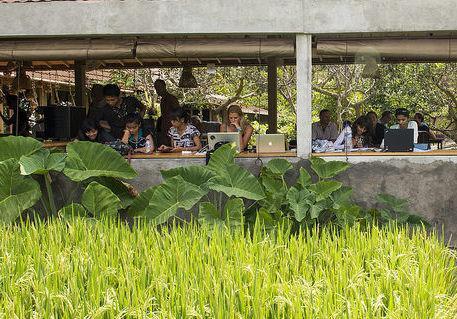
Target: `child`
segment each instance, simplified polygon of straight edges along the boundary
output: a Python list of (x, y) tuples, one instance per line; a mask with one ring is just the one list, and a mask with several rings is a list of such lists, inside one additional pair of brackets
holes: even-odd
[(78, 134), (77, 140), (84, 141), (96, 142), (104, 144), (112, 142), (115, 140), (112, 136), (101, 128), (98, 127), (93, 119), (87, 119), (84, 120), (81, 126), (80, 130)]
[(172, 147), (162, 145), (157, 149), (162, 152), (173, 152), (192, 151), (196, 151), (200, 150), (202, 146), (200, 138), (200, 133), (196, 127), (189, 123), (190, 118), (187, 112), (181, 109), (179, 109), (174, 111), (171, 115), (171, 122), (172, 126), (169, 130), (168, 135), (170, 138)]
[(142, 128), (142, 120), (139, 115), (135, 114), (130, 114), (125, 117), (126, 126), (123, 133), (122, 142), (123, 143), (130, 146), (134, 152), (151, 153), (154, 149), (152, 134), (149, 130)]

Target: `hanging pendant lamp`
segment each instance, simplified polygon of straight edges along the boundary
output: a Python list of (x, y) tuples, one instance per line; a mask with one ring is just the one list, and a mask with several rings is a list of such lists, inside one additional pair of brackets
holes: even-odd
[(198, 85), (197, 81), (192, 72), (192, 67), (188, 66), (184, 66), (182, 72), (181, 77), (179, 81), (179, 87), (184, 88), (196, 88), (199, 86)]

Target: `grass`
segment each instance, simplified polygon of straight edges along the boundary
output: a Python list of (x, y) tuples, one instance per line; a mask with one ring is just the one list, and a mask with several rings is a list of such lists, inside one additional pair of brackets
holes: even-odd
[(323, 230), (320, 236), (302, 235), (290, 238), (281, 234), (266, 236), (257, 230), (250, 235), (220, 231), (209, 234), (207, 230), (191, 227), (174, 229), (169, 232), (159, 232), (152, 227), (140, 226), (132, 231), (127, 227), (111, 221), (92, 222), (87, 220), (76, 220), (66, 224), (57, 220), (41, 225), (0, 226), (0, 318), (448, 318), (454, 318), (457, 314), (456, 255), (434, 236), (418, 230), (412, 232), (394, 227), (387, 229), (373, 228), (366, 233), (355, 227), (344, 229), (337, 236), (333, 230)]

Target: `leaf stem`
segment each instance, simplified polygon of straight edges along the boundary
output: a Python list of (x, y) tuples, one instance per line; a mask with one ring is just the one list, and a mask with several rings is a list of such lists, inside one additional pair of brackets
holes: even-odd
[(55, 204), (54, 199), (51, 183), (52, 182), (51, 177), (49, 173), (46, 173), (44, 176), (46, 188), (48, 196), (48, 202), (50, 206), (52, 214), (54, 214), (55, 215), (57, 213)]

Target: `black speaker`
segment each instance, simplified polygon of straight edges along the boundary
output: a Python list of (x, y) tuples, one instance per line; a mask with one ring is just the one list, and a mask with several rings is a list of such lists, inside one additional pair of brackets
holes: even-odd
[(86, 116), (86, 109), (83, 107), (51, 106), (45, 106), (40, 108), (42, 113), (43, 111), (44, 119), (45, 135), (47, 139), (56, 139), (69, 140), (77, 137), (78, 132), (81, 125)]

